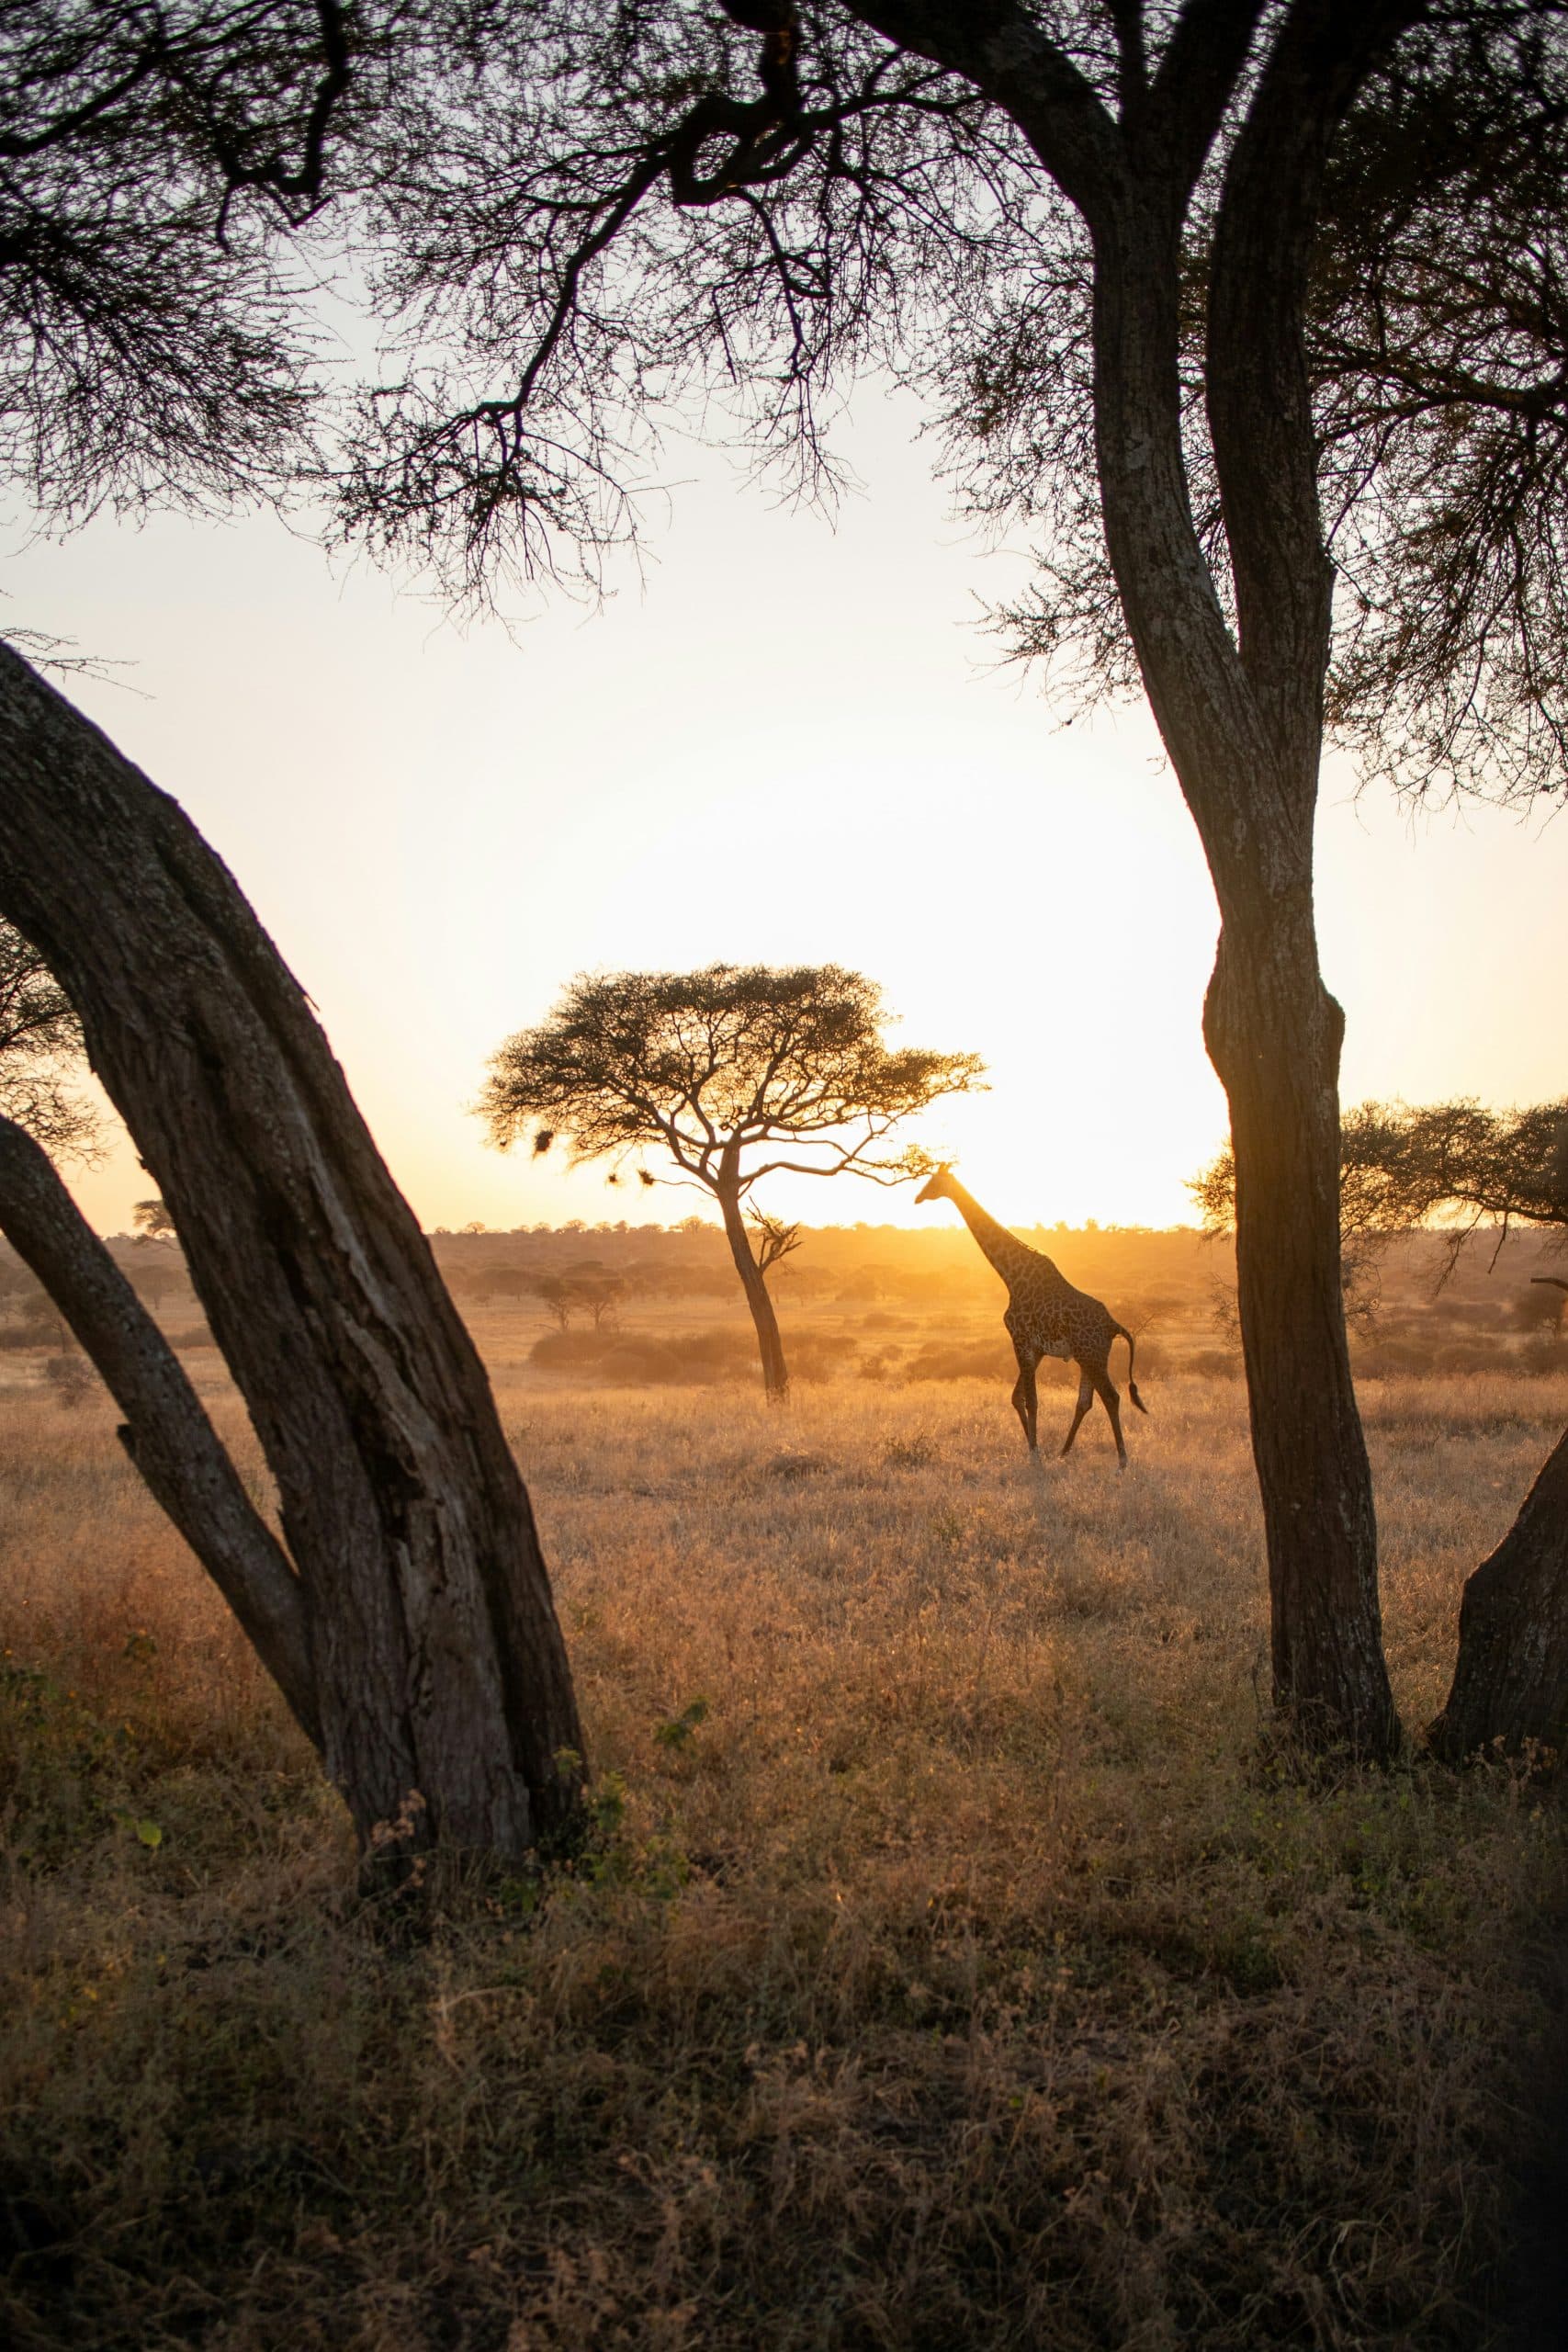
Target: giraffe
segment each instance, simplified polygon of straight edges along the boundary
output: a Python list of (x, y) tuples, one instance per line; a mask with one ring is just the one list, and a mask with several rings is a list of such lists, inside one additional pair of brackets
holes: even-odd
[(1077, 1363), (1081, 1377), (1076, 1407), (1061, 1453), (1069, 1453), (1096, 1393), (1104, 1404), (1114, 1435), (1120, 1471), (1128, 1462), (1121, 1424), (1118, 1392), (1109, 1377), (1109, 1352), (1115, 1336), (1126, 1338), (1129, 1348), (1129, 1395), (1137, 1410), (1147, 1414), (1133, 1377), (1134, 1339), (1101, 1303), (1069, 1283), (1051, 1259), (1025, 1245), (982, 1209), (945, 1163), (939, 1166), (917, 1196), (917, 1204), (945, 1197), (958, 1208), (979, 1247), (1009, 1289), (1009, 1305), (1003, 1318), (1018, 1360), (1019, 1376), (1011, 1398), (1032, 1452), (1037, 1450), (1036, 1366), (1043, 1355)]

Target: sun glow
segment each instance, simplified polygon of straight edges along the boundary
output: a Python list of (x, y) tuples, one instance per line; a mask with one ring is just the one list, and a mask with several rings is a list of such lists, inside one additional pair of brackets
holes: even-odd
[[(124, 674), (148, 699), (89, 680), (72, 690), (219, 845), (315, 1001), (390, 1165), (427, 1226), (680, 1216), (704, 1204), (687, 1192), (608, 1190), (602, 1172), (491, 1152), (468, 1108), (500, 1039), (541, 1016), (579, 969), (691, 968), (713, 960), (849, 963), (881, 982), (907, 1042), (984, 1055), (991, 1091), (941, 1108), (919, 1133), (1005, 1221), (1161, 1225), (1191, 1219), (1185, 1182), (1224, 1137), (1226, 1113), (1200, 1035), (1217, 918), (1199, 845), (1146, 717), (1136, 711), (1063, 729), (973, 629), (976, 592), (998, 593), (1007, 569), (942, 526), (941, 501), (893, 403), (852, 444), (870, 489), (838, 521), (763, 509), (712, 460), (676, 504), (648, 585), (593, 615), (557, 608), (512, 637), (493, 627), (462, 636), (363, 571), (334, 585), (316, 550), (261, 520), (226, 532), (165, 520), (132, 536), (101, 523), (62, 548), (33, 543), (11, 566), (29, 619), (137, 666)], [(1319, 836), (1325, 971), (1348, 1012), (1344, 1092), (1538, 1100), (1564, 1087), (1553, 1009), (1568, 995), (1568, 833), (1478, 815), (1412, 828), (1386, 805), (1353, 805), (1348, 778), (1331, 770)], [(778, 1179), (770, 1207), (814, 1222), (930, 1222), (913, 1190)], [(120, 1229), (149, 1182), (125, 1146), (77, 1186), (96, 1223)]]

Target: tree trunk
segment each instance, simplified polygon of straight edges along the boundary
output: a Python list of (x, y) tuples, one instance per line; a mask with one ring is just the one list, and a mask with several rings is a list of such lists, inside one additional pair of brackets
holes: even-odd
[(304, 1600), (322, 1754), (368, 1848), (389, 1854), (437, 1842), (516, 1860), (569, 1818), (577, 1802), (581, 1739), (570, 1679), (527, 1496), (502, 1433), (486, 1375), (409, 1208), (389, 1179), (305, 1000), (227, 871), (178, 809), (11, 650), (0, 647), (0, 766), (6, 816), (0, 845), (0, 909), (39, 948), (78, 1007), (92, 1062), (174, 1216), (195, 1288), (249, 1409), (278, 1490), (283, 1529)]
[(754, 1257), (737, 1188), (721, 1165), (718, 1197), (729, 1248), (743, 1286), (757, 1337), (765, 1392), (770, 1402), (782, 1403), (787, 1396), (789, 1379), (779, 1328), (765, 1278)]
[(11, 1122), (0, 1117), (0, 1228), (47, 1290), (128, 1419), (118, 1435), (152, 1492), (215, 1580), (307, 1735), (319, 1747), (321, 1736), (303, 1599), (291, 1565), (252, 1502), (172, 1349), (99, 1238), (91, 1231), (40, 1146)]
[(1261, 926), (1225, 925), (1205, 1009), (1205, 1040), (1229, 1098), (1235, 1167), (1238, 1297), (1252, 1438), (1263, 1507), (1270, 1591), (1271, 1654), (1275, 1701), (1309, 1747), (1345, 1747), (1374, 1759), (1393, 1754), (1400, 1736), (1382, 1647), (1375, 1518), (1370, 1467), (1348, 1363), (1340, 1270), (1338, 1064), (1344, 1017), (1320, 980), (1309, 901)]
[(1211, 323), (1210, 408), (1233, 570), (1237, 622), (1228, 626), (1192, 524), (1187, 495), (1178, 356), (1176, 217), (1128, 193), (1096, 223), (1096, 435), (1110, 554), (1153, 709), (1205, 849), (1222, 914), (1222, 938), (1205, 1012), (1205, 1037), (1230, 1103), (1235, 1156), (1239, 1306), (1269, 1573), (1275, 1700), (1307, 1745), (1386, 1759), (1399, 1734), (1382, 1657), (1371, 1483), (1350, 1376), (1340, 1283), (1337, 1070), (1342, 1017), (1320, 978), (1312, 900), (1312, 856), (1332, 580), (1318, 528), (1311, 414), (1299, 345), (1298, 256), (1269, 250), (1268, 209), (1251, 208), (1262, 242), (1252, 247), (1235, 232), (1216, 243)]
[(1506, 1537), (1467, 1581), (1461, 1602), (1457, 1664), (1446, 1705), (1427, 1734), (1434, 1753), (1451, 1763), (1499, 1744), (1509, 1752), (1534, 1747), (1562, 1754), (1568, 1746), (1568, 1436), (1566, 1432), (1549, 1457)]

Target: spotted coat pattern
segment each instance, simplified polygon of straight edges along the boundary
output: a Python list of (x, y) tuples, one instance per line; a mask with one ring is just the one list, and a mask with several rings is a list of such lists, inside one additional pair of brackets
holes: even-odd
[(1109, 1353), (1115, 1337), (1125, 1338), (1129, 1348), (1129, 1396), (1138, 1410), (1146, 1413), (1133, 1376), (1134, 1338), (1098, 1300), (1069, 1283), (1051, 1259), (1025, 1244), (988, 1215), (943, 1164), (917, 1195), (918, 1204), (943, 1197), (956, 1205), (981, 1250), (1008, 1287), (1009, 1304), (1003, 1319), (1015, 1351), (1020, 1374), (1011, 1397), (1031, 1450), (1037, 1450), (1037, 1365), (1044, 1356), (1077, 1363), (1080, 1373), (1078, 1396), (1061, 1453), (1068, 1453), (1097, 1394), (1105, 1407), (1115, 1440), (1120, 1468), (1126, 1468), (1127, 1457), (1121, 1423), (1119, 1393), (1110, 1378)]

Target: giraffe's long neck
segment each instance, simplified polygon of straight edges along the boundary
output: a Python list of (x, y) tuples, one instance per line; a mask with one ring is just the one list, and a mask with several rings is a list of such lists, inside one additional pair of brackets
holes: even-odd
[(1043, 1266), (1055, 1276), (1058, 1271), (1044, 1254), (1034, 1251), (990, 1216), (955, 1179), (948, 1179), (948, 1196), (955, 1204), (984, 1255), (1010, 1287), (1018, 1275), (1032, 1268), (1036, 1272)]

